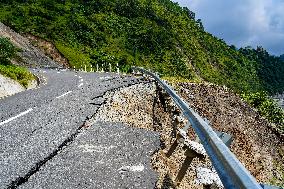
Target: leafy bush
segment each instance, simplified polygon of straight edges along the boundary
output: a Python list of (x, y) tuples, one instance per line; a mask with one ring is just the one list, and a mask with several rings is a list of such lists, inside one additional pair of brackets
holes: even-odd
[(34, 79), (34, 77), (27, 69), (23, 68), (13, 65), (10, 63), (10, 59), (14, 58), (15, 57), (18, 50), (9, 40), (10, 39), (0, 37), (0, 73), (7, 77), (8, 77), (17, 81), (22, 85), (25, 87), (27, 87), (29, 82)]
[(12, 58), (16, 55), (17, 49), (9, 40), (9, 39), (1, 37), (0, 38), (0, 60), (1, 64), (9, 64), (10, 60), (10, 58)]
[(284, 132), (284, 110), (281, 108), (279, 106), (276, 102), (267, 95), (267, 92), (257, 92), (255, 93), (247, 93), (242, 94), (242, 98), (252, 106), (257, 109), (258, 112), (263, 116), (267, 118), (270, 122), (275, 123), (282, 132)]
[(77, 49), (73, 47), (66, 45), (60, 42), (58, 42), (55, 44), (57, 49), (63, 54), (64, 54), (65, 58), (67, 58), (69, 62), (72, 67), (75, 66), (76, 68), (80, 68), (81, 66), (85, 66), (85, 64), (88, 68), (90, 65), (90, 59), (88, 55), (81, 52)]
[(26, 87), (28, 87), (29, 82), (34, 79), (33, 73), (32, 75), (27, 69), (23, 68), (13, 65), (1, 65), (0, 63), (0, 73), (5, 76), (17, 81), (23, 86)]

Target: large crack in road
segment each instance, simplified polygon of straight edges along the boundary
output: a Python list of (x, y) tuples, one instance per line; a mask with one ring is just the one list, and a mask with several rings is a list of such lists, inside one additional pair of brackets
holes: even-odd
[(13, 181), (7, 187), (8, 189), (12, 189), (16, 188), (24, 183), (28, 181), (29, 178), (37, 172), (38, 172), (40, 168), (55, 156), (65, 147), (69, 145), (68, 144), (72, 142), (81, 131), (85, 124), (84, 124), (78, 128), (75, 133), (71, 134), (67, 139), (63, 141), (63, 143), (59, 145), (57, 149), (56, 149), (50, 154), (42, 160), (36, 163), (34, 167), (33, 167), (28, 171), (26, 175), (22, 176), (17, 178)]
[[(96, 113), (99, 107), (105, 103), (106, 98), (106, 94), (123, 87), (131, 86), (145, 81), (133, 77), (125, 76), (121, 76), (109, 73), (76, 73), (68, 71), (62, 72), (47, 70), (40, 72), (47, 78), (47, 84), (37, 89), (32, 90), (6, 98), (0, 101), (0, 116), (3, 123), (0, 128), (0, 145), (1, 143), (0, 154), (1, 158), (0, 163), (1, 174), (0, 175), (0, 188), (36, 188), (45, 186), (44, 179), (36, 179), (41, 177), (42, 172), (53, 166), (49, 164), (62, 156), (58, 155), (64, 153), (80, 134), (91, 132), (95, 128), (90, 128), (90, 120)], [(31, 111), (21, 116), (17, 117), (20, 112), (29, 107), (33, 107)], [(63, 179), (60, 188), (64, 188), (69, 182)], [(143, 177), (139, 177), (140, 184), (147, 183)], [(87, 167), (85, 170), (81, 170), (81, 174), (89, 173)], [(97, 179), (94, 183), (101, 182), (105, 179)], [(110, 127), (117, 127), (117, 123), (112, 123)], [(118, 154), (124, 154), (127, 158), (127, 154), (121, 150)], [(151, 182), (155, 183), (155, 176), (152, 176)], [(7, 121), (8, 117), (14, 117), (14, 119)], [(79, 158), (83, 154), (75, 154)], [(141, 137), (148, 135), (144, 132)], [(80, 87), (77, 84), (85, 84)], [(128, 145), (127, 139), (124, 145)], [(68, 161), (73, 161), (73, 159), (68, 159)], [(124, 163), (130, 161), (126, 159)], [(82, 183), (79, 180), (77, 184)], [(89, 132), (81, 132), (85, 130)], [(131, 131), (135, 133), (139, 131)], [(56, 175), (56, 173), (49, 173)], [(45, 188), (52, 188), (47, 186)], [(36, 185), (35, 183), (41, 183)]]

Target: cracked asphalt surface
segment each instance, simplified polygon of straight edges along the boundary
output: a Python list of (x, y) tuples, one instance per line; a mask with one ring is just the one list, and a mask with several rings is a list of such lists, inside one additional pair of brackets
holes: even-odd
[(128, 76), (121, 76), (109, 73), (87, 73), (58, 70), (36, 69), (34, 73), (40, 75), (43, 81), (37, 89), (29, 90), (0, 100), (0, 189), (5, 188), (153, 188), (157, 179), (157, 175), (152, 169), (150, 163), (150, 156), (159, 146), (159, 135), (153, 132), (128, 127), (119, 123), (98, 123), (86, 126), (86, 121), (92, 117), (104, 102), (104, 94), (109, 91), (142, 82), (142, 80)]

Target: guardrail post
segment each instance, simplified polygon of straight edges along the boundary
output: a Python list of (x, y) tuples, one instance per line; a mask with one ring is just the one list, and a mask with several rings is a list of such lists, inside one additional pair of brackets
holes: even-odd
[(175, 139), (180, 139), (178, 133), (177, 135), (177, 131), (179, 123), (177, 116), (176, 115), (172, 123), (172, 127), (173, 127), (171, 135), (173, 135), (171, 136), (177, 138)]
[(178, 144), (178, 139), (176, 139), (169, 149), (166, 154), (165, 154), (168, 159), (173, 153), (177, 147), (179, 143)]
[(112, 72), (112, 67), (110, 62), (109, 65), (109, 72)]
[[(199, 158), (202, 162), (205, 158), (205, 155), (190, 148), (193, 148), (191, 147), (190, 147), (185, 144), (184, 144), (184, 140), (183, 136), (179, 133), (180, 134), (177, 134), (175, 141), (172, 143), (169, 149), (166, 153), (162, 153), (165, 157), (166, 158), (170, 158), (170, 157), (176, 149), (180, 143), (184, 145), (183, 148), (187, 150), (185, 150), (185, 155), (186, 157), (183, 163), (174, 180), (173, 179), (173, 184), (177, 186), (179, 186), (183, 179), (186, 174), (186, 173), (194, 158)], [(166, 164), (169, 164), (167, 159), (166, 162)], [(173, 176), (170, 172), (171, 177), (173, 177)]]
[(120, 74), (119, 66), (117, 62), (116, 66), (117, 74)]
[(187, 148), (185, 152), (186, 159), (184, 161), (175, 179), (175, 184), (176, 182), (177, 186), (179, 186), (186, 173), (186, 172), (188, 169), (194, 158), (199, 158), (200, 160), (204, 160), (205, 158), (205, 156), (201, 154), (200, 154), (193, 150), (189, 148)]

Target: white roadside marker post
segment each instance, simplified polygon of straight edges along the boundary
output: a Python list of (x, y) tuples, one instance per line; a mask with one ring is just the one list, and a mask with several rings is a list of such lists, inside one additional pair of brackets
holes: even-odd
[(85, 64), (84, 66), (85, 68), (85, 72), (87, 72), (87, 68)]
[(93, 68), (91, 64), (91, 70), (89, 71), (93, 72)]
[(112, 67), (110, 62), (109, 64), (109, 71), (111, 74), (112, 71)]
[(117, 70), (117, 74), (119, 74), (120, 73), (118, 63), (116, 64)]

